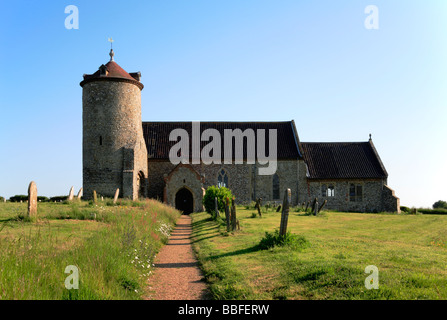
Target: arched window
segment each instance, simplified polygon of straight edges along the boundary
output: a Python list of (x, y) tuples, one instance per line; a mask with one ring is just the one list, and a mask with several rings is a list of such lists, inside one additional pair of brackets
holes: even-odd
[(280, 199), (280, 190), (279, 177), (276, 172), (273, 176), (272, 186), (273, 194), (273, 199), (276, 200)]
[(221, 169), (221, 170), (218, 175), (218, 187), (228, 187), (228, 176), (224, 169)]

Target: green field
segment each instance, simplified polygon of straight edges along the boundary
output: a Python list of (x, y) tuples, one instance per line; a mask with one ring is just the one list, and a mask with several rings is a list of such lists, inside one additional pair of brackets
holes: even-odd
[[(447, 299), (447, 215), (373, 214), (325, 212), (320, 216), (313, 216), (298, 212), (290, 212), (288, 227), (290, 232), (304, 237), (308, 242), (308, 246), (297, 248), (286, 246), (277, 246), (271, 249), (261, 249), (259, 244), (266, 231), (271, 232), (279, 228), (281, 214), (272, 211), (263, 213), (262, 218), (254, 214), (255, 210), (237, 207), (237, 215), (242, 229), (228, 234), (224, 223), (213, 221), (208, 213), (193, 213), (193, 244), (213, 295), (215, 299), (416, 299)], [(366, 289), (364, 280), (370, 275), (365, 272), (365, 268), (370, 265), (377, 266), (379, 273), (379, 289)]]
[[(175, 223), (179, 215), (178, 211), (153, 200), (141, 201), (119, 201), (115, 206), (110, 199), (96, 203), (76, 201), (72, 203), (38, 203), (38, 217), (31, 219), (26, 218), (27, 203), (0, 203), (0, 300), (81, 299), (95, 300), (100, 299), (141, 299), (145, 294), (147, 278), (151, 275), (153, 258), (168, 238), (168, 233)], [(65, 268), (72, 265), (79, 269), (79, 290), (65, 288), (65, 279), (71, 274), (65, 273)]]

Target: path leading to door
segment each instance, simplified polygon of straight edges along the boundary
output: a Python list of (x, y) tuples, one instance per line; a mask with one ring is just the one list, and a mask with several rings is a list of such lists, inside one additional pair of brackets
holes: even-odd
[(149, 280), (149, 295), (145, 299), (162, 300), (203, 300), (209, 298), (207, 287), (203, 279), (203, 275), (198, 266), (198, 263), (193, 251), (190, 237), (192, 232), (191, 217), (187, 215), (182, 215), (179, 219), (175, 228), (172, 233), (168, 243), (164, 246), (155, 259), (155, 268), (153, 276)]

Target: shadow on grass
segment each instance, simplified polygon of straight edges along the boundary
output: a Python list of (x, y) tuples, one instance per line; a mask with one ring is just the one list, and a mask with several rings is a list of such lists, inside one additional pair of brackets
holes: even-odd
[(258, 244), (251, 247), (243, 249), (237, 250), (230, 252), (225, 253), (217, 255), (210, 256), (205, 259), (209, 260), (212, 260), (221, 258), (226, 257), (240, 255), (247, 254), (255, 252), (262, 250), (261, 246)]

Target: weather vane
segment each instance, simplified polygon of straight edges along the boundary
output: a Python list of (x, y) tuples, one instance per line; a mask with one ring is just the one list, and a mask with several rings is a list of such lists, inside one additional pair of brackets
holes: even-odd
[(111, 44), (111, 49), (109, 54), (111, 58), (110, 61), (114, 61), (113, 56), (114, 58), (113, 45), (114, 40), (110, 37), (109, 39), (108, 37), (108, 42), (112, 43)]
[(114, 40), (110, 37), (109, 39), (108, 37), (108, 42), (112, 43), (111, 44), (111, 49), (113, 49), (113, 44)]

